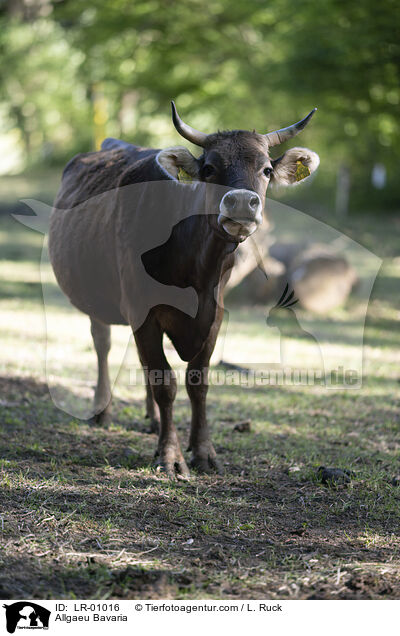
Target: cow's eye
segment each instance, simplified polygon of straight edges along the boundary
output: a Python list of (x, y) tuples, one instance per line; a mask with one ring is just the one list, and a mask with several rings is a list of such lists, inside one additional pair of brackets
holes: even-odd
[(266, 168), (265, 168), (263, 172), (264, 172), (264, 174), (267, 178), (271, 178), (270, 177), (273, 171), (273, 169), (272, 167), (268, 167)]
[(214, 168), (211, 164), (208, 164), (203, 167), (203, 174), (204, 178), (207, 178), (211, 176), (215, 173), (215, 169)]

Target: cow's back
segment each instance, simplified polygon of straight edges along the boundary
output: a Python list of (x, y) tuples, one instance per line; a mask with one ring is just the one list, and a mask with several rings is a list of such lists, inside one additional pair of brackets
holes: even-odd
[(131, 166), (152, 163), (152, 156), (158, 151), (138, 147), (115, 140), (106, 140), (105, 150), (77, 155), (68, 164), (63, 173), (61, 186), (55, 201), (49, 229), (49, 255), (59, 285), (74, 306), (86, 313), (106, 323), (126, 323), (120, 313), (120, 285), (115, 242), (116, 218), (116, 192), (121, 175)]
[(63, 172), (61, 186), (54, 203), (54, 207), (60, 209), (69, 209), (99, 194), (117, 188), (119, 180), (124, 171), (135, 163), (143, 163), (143, 160), (149, 160), (157, 154), (158, 150), (135, 146), (119, 140), (109, 138), (102, 143), (102, 151), (78, 154), (70, 160)]

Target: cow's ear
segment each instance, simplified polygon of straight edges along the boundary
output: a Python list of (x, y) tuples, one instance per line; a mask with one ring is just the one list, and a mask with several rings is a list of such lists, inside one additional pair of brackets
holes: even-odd
[(190, 153), (188, 149), (184, 147), (177, 146), (162, 150), (155, 156), (160, 167), (176, 180), (180, 171), (182, 170), (194, 179), (198, 179), (199, 175), (198, 160)]
[(296, 147), (289, 150), (277, 159), (272, 161), (273, 171), (271, 181), (279, 185), (295, 185), (308, 177), (318, 168), (319, 162), (319, 156), (314, 152), (306, 148)]

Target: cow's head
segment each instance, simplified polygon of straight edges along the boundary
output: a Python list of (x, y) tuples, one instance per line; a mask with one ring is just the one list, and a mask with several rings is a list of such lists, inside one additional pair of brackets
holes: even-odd
[(276, 159), (271, 159), (269, 152), (272, 147), (283, 143), (300, 132), (308, 123), (316, 109), (312, 110), (304, 119), (288, 127), (267, 134), (238, 130), (206, 134), (194, 129), (182, 121), (177, 112), (174, 102), (172, 102), (172, 118), (176, 129), (187, 140), (203, 148), (203, 154), (197, 159), (187, 149), (182, 147), (167, 149), (159, 154), (159, 160), (165, 169), (176, 178), (181, 167), (194, 179), (231, 188), (218, 203), (218, 214), (210, 216), (210, 222), (214, 224), (214, 229), (226, 239), (241, 242), (253, 233), (261, 223), (267, 187), (271, 183), (286, 185), (294, 185), (311, 174), (319, 166), (319, 156), (307, 148), (292, 148)]

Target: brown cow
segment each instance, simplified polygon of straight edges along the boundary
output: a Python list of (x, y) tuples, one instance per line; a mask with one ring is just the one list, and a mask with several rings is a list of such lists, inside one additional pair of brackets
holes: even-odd
[[(181, 450), (173, 419), (173, 404), (176, 393), (176, 380), (165, 356), (162, 343), (163, 333), (167, 334), (182, 359), (188, 362), (186, 384), (192, 408), (190, 443), (192, 467), (203, 472), (220, 471), (221, 467), (210, 439), (206, 416), (207, 370), (223, 316), (223, 289), (237, 246), (255, 231), (261, 222), (267, 187), (270, 182), (291, 185), (299, 180), (299, 165), (305, 177), (318, 167), (319, 157), (306, 148), (292, 148), (275, 160), (268, 155), (271, 147), (285, 142), (303, 129), (315, 111), (293, 126), (266, 134), (237, 130), (206, 135), (182, 122), (172, 102), (173, 123), (181, 136), (203, 148), (203, 154), (197, 159), (185, 148), (177, 147), (160, 150), (142, 148), (107, 138), (99, 152), (78, 155), (71, 160), (65, 169), (50, 224), (49, 243), (50, 258), (60, 287), (76, 307), (89, 315), (94, 343), (98, 358), (98, 380), (95, 396), (96, 421), (104, 424), (110, 417), (111, 395), (107, 358), (110, 347), (110, 324), (131, 324), (142, 365), (147, 369), (147, 414), (160, 432), (156, 454), (158, 466), (170, 476), (189, 477), (189, 471)], [(82, 213), (82, 207), (103, 193), (115, 190), (129, 192), (125, 187), (146, 182), (150, 188), (166, 181), (181, 189), (191, 187), (178, 183), (178, 173), (181, 168), (197, 182), (215, 185), (215, 191), (222, 194), (207, 214), (185, 217), (173, 227), (168, 240), (143, 254), (142, 261), (147, 273), (165, 286), (179, 290), (194, 289), (197, 295), (197, 310), (191, 315), (165, 301), (163, 290), (138, 322), (138, 311), (144, 302), (135, 270), (141, 263), (132, 253), (133, 238), (146, 222), (148, 212), (128, 195), (109, 209), (92, 208), (89, 215)], [(162, 381), (155, 381), (153, 371), (161, 372)], [(161, 207), (157, 213), (161, 222), (166, 213)]]

